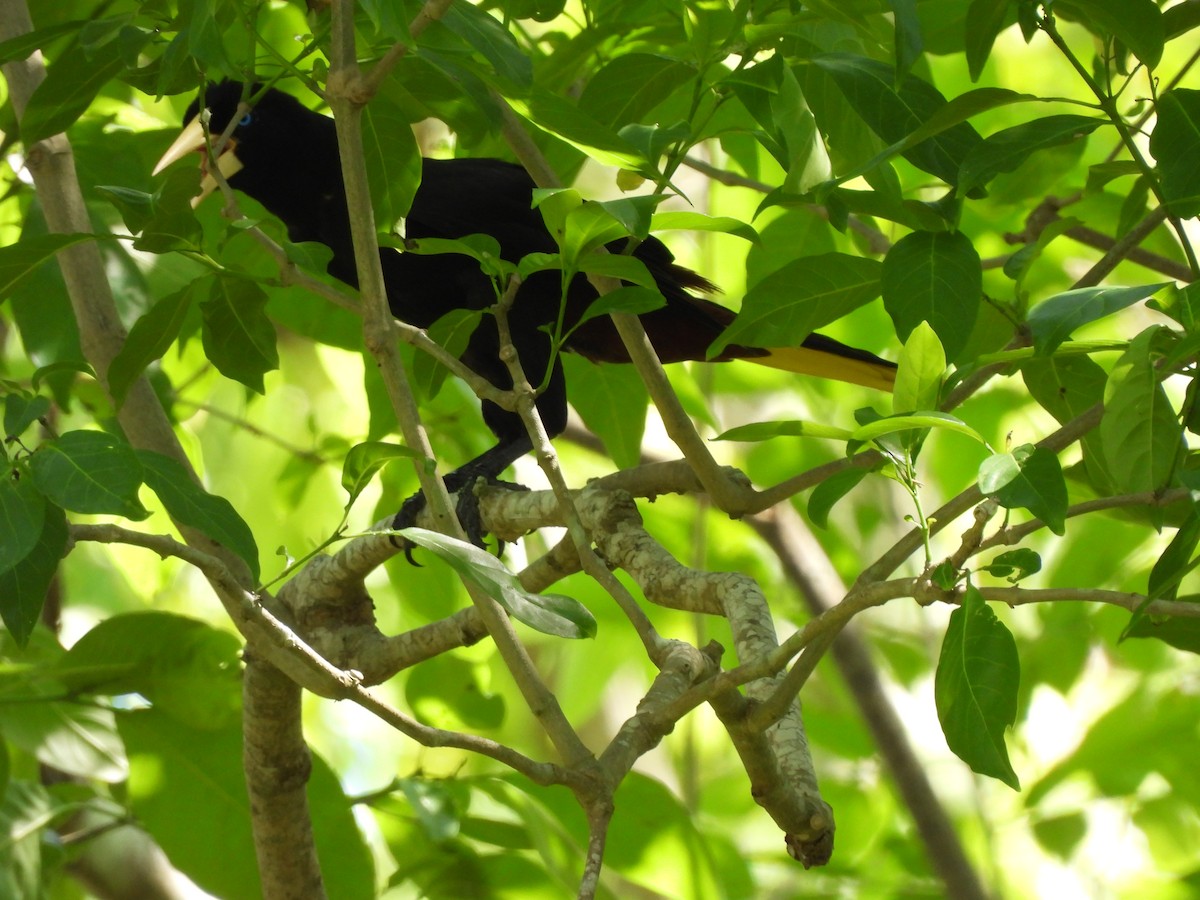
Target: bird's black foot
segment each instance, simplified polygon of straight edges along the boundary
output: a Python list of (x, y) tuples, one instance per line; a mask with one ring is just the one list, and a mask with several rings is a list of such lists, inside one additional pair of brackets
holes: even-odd
[[(516, 483), (503, 481), (493, 476), (462, 473), (463, 477), (457, 477), (459, 472), (451, 472), (444, 480), (448, 492), (457, 496), (455, 509), (457, 517), (469, 541), (482, 549), (486, 549), (485, 532), (479, 507), (478, 489), (481, 485), (516, 491), (527, 491), (526, 487)], [(426, 497), (419, 491), (404, 502), (392, 522), (392, 527), (397, 530), (415, 525), (419, 516), (426, 506)], [(405, 540), (403, 544), (404, 555), (410, 564), (420, 566), (412, 557), (413, 545)], [(500, 557), (504, 547), (504, 541), (497, 539), (496, 555)]]

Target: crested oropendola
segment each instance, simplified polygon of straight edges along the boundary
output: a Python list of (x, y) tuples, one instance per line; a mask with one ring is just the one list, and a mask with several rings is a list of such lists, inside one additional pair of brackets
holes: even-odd
[[(352, 286), (358, 283), (334, 120), (308, 109), (290, 95), (271, 88), (247, 112), (243, 112), (216, 163), (230, 185), (255, 199), (285, 224), (292, 242), (318, 241), (333, 250), (328, 273)], [(406, 239), (458, 239), (472, 234), (487, 233), (499, 243), (502, 258), (515, 263), (530, 253), (557, 253), (558, 247), (531, 201), (535, 183), (521, 166), (489, 158), (422, 159), (421, 182), (405, 220)], [(555, 324), (562, 306), (565, 341), (562, 347), (596, 362), (629, 362), (627, 351), (608, 315), (574, 326), (598, 294), (583, 276), (574, 277), (564, 299), (559, 272), (542, 270), (522, 282), (509, 314), (510, 335), (525, 373), (535, 383), (550, 373), (535, 404), (551, 438), (564, 431), (567, 418), (567, 384), (546, 326)], [(669, 249), (650, 236), (632, 251), (653, 276), (666, 304), (639, 317), (661, 361), (706, 360), (708, 347), (735, 318), (735, 313), (691, 292), (715, 290), (705, 278), (675, 263)], [(424, 255), (383, 247), (379, 251), (390, 310), (399, 320), (424, 328), (454, 309), (488, 309), (496, 300), (492, 282), (470, 257), (454, 254)], [(797, 348), (769, 349), (729, 345), (710, 361), (742, 359), (778, 368), (889, 390), (895, 378), (895, 364), (814, 332)], [(533, 446), (518, 415), (485, 400), (482, 414), (498, 443), (444, 478), (451, 493), (483, 476), (492, 480)], [(485, 314), (470, 338), (461, 360), (501, 390), (513, 385), (501, 358), (495, 318)], [(184, 130), (159, 161), (154, 172), (195, 151), (203, 151), (205, 176), (198, 200), (213, 190), (198, 97), (186, 111)], [(228, 81), (207, 86), (203, 103), (210, 113), (207, 129), (214, 139), (224, 131), (248, 92), (242, 84)], [(420, 510), (419, 496), (398, 515), (398, 527)], [(619, 254), (625, 242), (620, 240), (609, 247)]]

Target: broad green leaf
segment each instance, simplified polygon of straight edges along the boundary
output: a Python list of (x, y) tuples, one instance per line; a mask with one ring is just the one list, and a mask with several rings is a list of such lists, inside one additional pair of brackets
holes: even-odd
[(1030, 155), (1040, 150), (1069, 143), (1087, 135), (1107, 122), (1099, 118), (1074, 115), (1057, 115), (1038, 119), (1005, 129), (990, 135), (972, 149), (963, 160), (957, 179), (959, 192), (969, 194), (974, 188), (984, 186), (999, 173), (1015, 171)]
[(196, 295), (198, 285), (203, 286), (204, 282), (196, 281), (162, 298), (134, 323), (121, 349), (110, 365), (108, 372), (109, 391), (118, 408), (122, 406), (131, 386), (150, 364), (164, 355), (178, 336)]
[(126, 67), (124, 55), (131, 46), (134, 52), (151, 36), (132, 27), (122, 30), (129, 37), (112, 41), (99, 47), (91, 54), (77, 52), (60, 54), (49, 68), (45, 80), (39, 85), (30, 98), (20, 123), (21, 140), (28, 147), (36, 142), (64, 131), (82, 115), (103, 87), (119, 75)]
[(1178, 529), (1175, 536), (1156, 562), (1150, 572), (1147, 589), (1147, 599), (1176, 600), (1180, 580), (1197, 565), (1197, 560), (1192, 558), (1200, 539), (1200, 515), (1195, 509)]
[(16, 243), (0, 248), (0, 301), (7, 299), (24, 279), (63, 248), (86, 241), (96, 239), (97, 235), (82, 233), (75, 234), (47, 234), (24, 238)]
[(1105, 407), (1099, 430), (1106, 466), (1118, 489), (1125, 494), (1160, 490), (1173, 469), (1181, 444), (1182, 428), (1159, 379), (1149, 350), (1157, 328), (1150, 328), (1138, 335), (1110, 371), (1105, 390)]
[[(631, 286), (627, 285), (599, 297), (586, 308), (579, 319), (577, 325), (581, 325), (586, 322), (597, 317), (614, 313), (626, 313), (634, 315), (641, 315), (662, 307), (666, 305), (666, 300), (659, 291), (643, 286)], [(611, 270), (602, 274), (615, 274)], [(610, 256), (611, 259), (622, 259)]]
[[(8, 742), (34, 757), (41, 763), (69, 774), (113, 784), (124, 781), (129, 771), (125, 750), (117, 733), (112, 711), (95, 704), (45, 699), (32, 694), (19, 703), (0, 703), (0, 731)], [(6, 699), (16, 699), (10, 694)]]
[(6, 469), (0, 480), (0, 573), (9, 568), (26, 556), (38, 542), (46, 509), (46, 501), (31, 478), (25, 473), (18, 471), (21, 477), (16, 477)]
[(159, 498), (168, 513), (177, 523), (197, 529), (234, 553), (247, 565), (256, 582), (259, 577), (259, 553), (252, 531), (227, 499), (209, 493), (193, 480), (183, 466), (173, 459), (149, 450), (136, 450), (145, 483)]
[[(878, 136), (888, 143), (898, 142), (917, 129), (946, 105), (945, 97), (929, 83), (909, 74), (896, 89), (893, 69), (885, 63), (850, 54), (836, 53), (817, 57), (811, 62), (830, 74), (854, 110)], [(915, 166), (940, 178), (948, 184), (954, 184), (963, 159), (980, 140), (979, 134), (967, 122), (960, 122), (905, 151), (903, 155)]]
[(713, 440), (755, 442), (762, 441), (781, 436), (797, 436), (827, 438), (844, 441), (852, 440), (853, 432), (833, 426), (798, 420), (753, 423), (735, 427), (720, 434)]
[(510, 103), (516, 111), (537, 127), (560, 138), (605, 165), (626, 169), (639, 170), (646, 163), (640, 154), (616, 133), (567, 100), (541, 88), (535, 87), (528, 101), (510, 98)]
[(200, 305), (203, 320), (202, 337), (207, 356), (222, 374), (243, 384), (261, 394), (265, 392), (263, 374), (279, 367), (275, 329), (265, 314), (267, 295), (255, 282), (242, 278), (215, 276), (207, 284), (206, 298)]
[(137, 693), (178, 722), (191, 728), (216, 729), (238, 723), (241, 705), (241, 642), (236, 635), (191, 618), (163, 611), (142, 611), (111, 616), (86, 633), (53, 665), (52, 674), (72, 691), (104, 695)]
[[(430, 337), (455, 358), (460, 357), (467, 347), (471, 336), (478, 326), (484, 314), (478, 310), (453, 310), (437, 320), (427, 331)], [(412, 380), (426, 398), (435, 398), (450, 371), (427, 353), (418, 353), (414, 356)]]
[(1150, 69), (1154, 69), (1161, 59), (1165, 37), (1165, 33), (1161, 10), (1153, 0), (1060, 0), (1055, 8), (1069, 13), (1093, 33), (1103, 36), (1110, 35), (1118, 39), (1143, 63)]
[(46, 596), (59, 564), (67, 549), (68, 531), (66, 519), (62, 509), (47, 505), (35, 544), (17, 563), (0, 572), (0, 617), (19, 646), (26, 646), (40, 617)]
[(821, 482), (810, 494), (807, 509), (809, 517), (813, 524), (821, 528), (828, 528), (828, 515), (835, 504), (845, 496), (869, 474), (869, 469), (857, 467), (843, 470)]
[(43, 443), (31, 456), (31, 468), (35, 483), (45, 496), (63, 509), (81, 513), (118, 515), (139, 521), (149, 515), (137, 498), (138, 490), (142, 483), (142, 467), (133, 449), (126, 443), (104, 432), (87, 430), (68, 431), (54, 440)]
[(982, 298), (982, 267), (980, 259), (969, 238), (961, 232), (913, 232), (893, 245), (883, 262), (881, 279), (884, 304), (896, 327), (897, 333), (905, 342), (921, 322), (928, 322), (940, 340), (948, 361), (953, 361), (965, 347), (975, 323)]
[(1200, 90), (1176, 88), (1161, 96), (1157, 105), (1157, 120), (1149, 144), (1150, 151), (1157, 161), (1165, 197), (1172, 213), (1182, 218), (1188, 218), (1200, 215), (1200, 172), (1194, 162), (1200, 155)]
[(1033, 308), (1028, 317), (1028, 323), (1033, 336), (1035, 350), (1040, 355), (1049, 355), (1079, 327), (1102, 318), (1149, 297), (1166, 287), (1169, 282), (1129, 287), (1114, 287), (1104, 286), (1070, 290), (1047, 299)]
[(1065, 482), (1057, 456), (1051, 451), (1026, 444), (1016, 448), (1012, 452), (995, 454), (980, 463), (978, 479), (980, 490), (1007, 508), (1023, 507), (1046, 524), (1051, 531), (1060, 536), (1065, 533), (1065, 518), (1068, 500)]
[(397, 532), (400, 536), (432, 552), (448, 564), (462, 577), (473, 583), (520, 621), (541, 633), (567, 638), (594, 637), (596, 630), (596, 623), (590, 612), (575, 599), (555, 594), (532, 594), (523, 589), (515, 575), (499, 560), (472, 544), (420, 528), (405, 528)]
[(941, 344), (933, 330), (926, 322), (922, 322), (914, 329), (906, 341), (899, 357), (895, 385), (893, 389), (893, 411), (898, 414), (938, 408), (941, 388), (946, 369), (946, 360)]
[(693, 76), (695, 70), (676, 58), (649, 53), (633, 52), (619, 55), (602, 66), (590, 79), (579, 99), (579, 107), (600, 122), (612, 128), (639, 122), (674, 91)]
[[(633, 285), (638, 285), (644, 294), (651, 294), (659, 300), (650, 309), (663, 305), (665, 301), (657, 289), (657, 284), (643, 261), (636, 257), (602, 252), (591, 252), (580, 257), (576, 262), (579, 271), (589, 274), (616, 278)], [(651, 302), (643, 296), (642, 300), (634, 301), (635, 305), (643, 305)], [(595, 302), (603, 304), (603, 297)], [(589, 310), (589, 317), (596, 315)]]
[(476, 50), (491, 64), (496, 74), (522, 93), (532, 85), (532, 64), (529, 56), (524, 53), (508, 30), (498, 21), (482, 9), (468, 3), (455, 3), (448, 6), (440, 18), (441, 24), (457, 35)]
[(1200, 0), (1185, 0), (1163, 11), (1163, 22), (1166, 39), (1171, 40), (1200, 26)]
[(995, 615), (974, 587), (968, 587), (963, 597), (962, 605), (952, 613), (937, 665), (934, 689), (938, 717), (950, 749), (977, 773), (998, 779), (1016, 790), (1020, 789), (1019, 781), (1009, 759), (1004, 739), (1004, 731), (1014, 724), (1016, 717), (1020, 670), (1016, 644), (1011, 634)]
[(632, 366), (598, 366), (574, 354), (564, 354), (562, 359), (570, 389), (571, 406), (577, 411), (590, 431), (599, 437), (618, 468), (631, 468), (639, 464), (648, 400), (645, 384)]
[(1122, 636), (1126, 638), (1155, 638), (1179, 650), (1200, 655), (1200, 619), (1171, 616), (1158, 619), (1151, 616), (1142, 616), (1130, 625)]
[(710, 358), (717, 355), (729, 344), (767, 348), (797, 346), (813, 331), (845, 315), (879, 296), (881, 264), (874, 260), (844, 254), (832, 253), (796, 259), (766, 276), (747, 292), (736, 320), (719, 337), (709, 349)]
[(421, 720), (435, 727), (447, 728), (496, 729), (504, 722), (505, 704), (502, 695), (488, 692), (480, 681), (478, 665), (445, 652), (414, 667), (405, 681), (405, 697), (409, 706)]
[(157, 253), (179, 250), (197, 250), (202, 238), (202, 229), (191, 205), (192, 199), (197, 195), (199, 175), (195, 168), (178, 167), (173, 169), (164, 176), (158, 189), (152, 195), (125, 187), (103, 186), (96, 189), (114, 203), (130, 231), (140, 235), (134, 243), (136, 249)]
[[(1032, 397), (1061, 424), (1066, 424), (1102, 402), (1107, 376), (1103, 368), (1087, 356), (1054, 356), (1047, 359), (1031, 360), (1020, 365), (1023, 379)], [(1093, 431), (1082, 438), (1083, 460), (1088, 475), (1099, 494), (1108, 494), (1113, 492), (1112, 480), (1104, 459), (1103, 445), (1099, 435)]]
[(47, 414), (50, 409), (50, 400), (43, 396), (21, 393), (9, 393), (5, 399), (4, 426), (4, 438), (19, 437), (33, 423)]
[(408, 213), (421, 178), (421, 158), (409, 120), (401, 109), (380, 95), (364, 108), (362, 120), (363, 142), (376, 229), (384, 233), (392, 231), (398, 220)]
[(924, 49), (921, 27), (917, 12), (916, 0), (888, 0), (893, 15), (894, 27), (894, 50), (896, 67), (895, 78), (897, 84), (901, 83), (913, 65), (920, 57)]
[(970, 77), (973, 82), (978, 80), (996, 38), (1003, 29), (1014, 20), (1012, 0), (972, 0), (966, 14), (965, 31), (966, 42), (965, 47)]
[(63, 35), (77, 33), (83, 25), (87, 24), (87, 20), (70, 20), (22, 34), (0, 43), (0, 64), (25, 60), (36, 50), (45, 48), (50, 42)]
[(368, 441), (356, 445), (350, 449), (343, 464), (341, 483), (349, 496), (347, 507), (351, 506), (362, 491), (370, 482), (378, 471), (393, 460), (404, 458), (411, 459), (418, 458), (419, 454), (410, 448), (395, 443), (379, 441)]

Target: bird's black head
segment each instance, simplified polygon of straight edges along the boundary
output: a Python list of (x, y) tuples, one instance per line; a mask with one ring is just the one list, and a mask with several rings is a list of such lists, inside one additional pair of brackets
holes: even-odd
[[(299, 100), (281, 91), (269, 89), (254, 101), (262, 86), (225, 81), (208, 85), (203, 94), (191, 103), (184, 117), (184, 130), (157, 165), (155, 172), (196, 150), (202, 153), (201, 168), (206, 174), (200, 199), (216, 187), (214, 179), (207, 177), (208, 159), (200, 116), (201, 105), (210, 112), (206, 130), (214, 142), (236, 116), (237, 122), (218, 158), (218, 166), (232, 187), (256, 199), (288, 225), (294, 240), (310, 239), (321, 218), (331, 214), (328, 202), (319, 203), (320, 198), (342, 197), (340, 170), (334, 121), (305, 107)], [(254, 106), (247, 108), (241, 104), (252, 101)]]

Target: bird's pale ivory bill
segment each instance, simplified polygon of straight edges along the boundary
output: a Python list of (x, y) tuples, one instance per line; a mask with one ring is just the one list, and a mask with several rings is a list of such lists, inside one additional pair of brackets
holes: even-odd
[[(194, 152), (200, 152), (204, 157), (201, 164), (201, 170), (203, 174), (199, 192), (191, 201), (192, 208), (197, 207), (200, 202), (217, 188), (218, 184), (208, 169), (208, 158), (205, 133), (199, 115), (189, 122), (160, 159), (151, 174), (155, 176), (168, 166)], [(233, 152), (237, 141), (230, 137), (217, 160), (217, 168), (226, 180), (244, 167)]]

